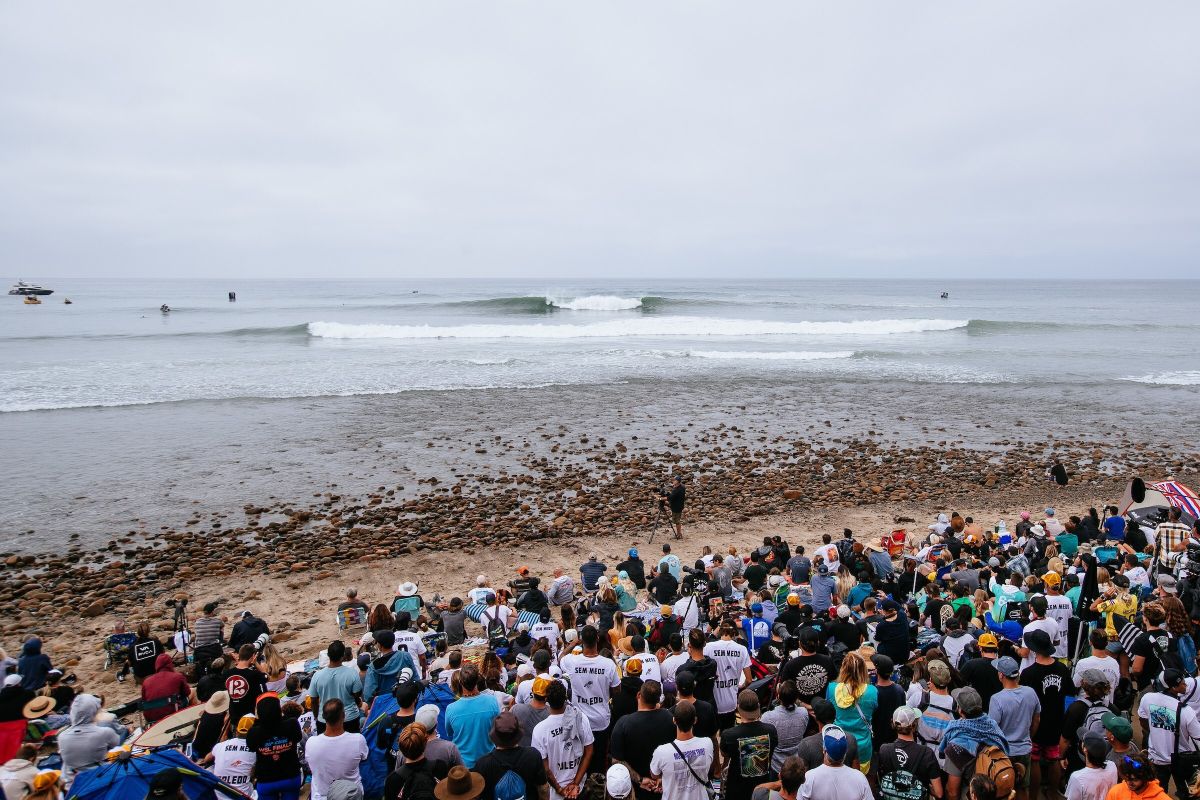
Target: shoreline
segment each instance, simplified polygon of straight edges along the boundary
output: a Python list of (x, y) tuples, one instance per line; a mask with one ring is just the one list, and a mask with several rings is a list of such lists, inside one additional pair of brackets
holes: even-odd
[[(834, 450), (779, 436), (772, 441), (729, 425), (695, 433), (704, 448), (685, 455), (649, 451), (580, 435), (556, 458), (528, 456), (523, 473), (463, 474), (452, 486), (430, 477), (420, 495), (403, 500), (385, 487), (364, 498), (320, 494), (308, 509), (284, 504), (244, 507), (241, 525), (231, 513), (153, 535), (144, 543), (117, 540), (100, 549), (5, 557), (0, 590), (3, 644), (14, 653), (26, 635), (40, 634), (52, 659), (80, 677), (80, 685), (117, 697), (134, 694), (133, 685), (115, 684), (115, 671), (102, 672), (104, 637), (123, 619), (128, 630), (145, 619), (159, 637), (170, 638), (171, 618), (164, 601), (186, 593), (191, 615), (215, 598), (227, 614), (246, 606), (270, 623), (276, 643), (290, 661), (313, 656), (338, 634), (333, 612), (347, 586), (356, 586), (367, 603), (390, 602), (398, 582), (417, 581), (423, 594), (462, 595), (481, 571), (503, 584), (522, 563), (545, 579), (557, 565), (573, 574), (592, 549), (614, 567), (629, 546), (638, 546), (646, 562), (656, 561), (668, 533), (661, 527), (652, 549), (647, 547), (655, 508), (647, 488), (674, 467), (683, 472), (690, 493), (683, 540), (675, 550), (685, 562), (698, 556), (701, 546), (737, 545), (742, 554), (776, 532), (793, 544), (810, 545), (849, 526), (861, 540), (874, 542), (896, 526), (922, 532), (938, 512), (956, 509), (987, 524), (1053, 503), (1065, 516), (1118, 500), (1131, 474), (1158, 479), (1165, 468), (1186, 483), (1197, 468), (1195, 454), (1161, 453), (1146, 447), (1117, 454), (1096, 443), (1055, 441), (1054, 452), (1072, 466), (1072, 484), (1062, 489), (1045, 480), (1040, 458), (1034, 463), (1019, 446), (1004, 452), (967, 450), (947, 444), (906, 449), (869, 439), (843, 438)], [(1098, 468), (1120, 455), (1116, 477)]]

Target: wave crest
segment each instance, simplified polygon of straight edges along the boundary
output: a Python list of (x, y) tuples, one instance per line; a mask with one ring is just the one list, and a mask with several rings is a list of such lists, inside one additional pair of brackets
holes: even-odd
[(874, 336), (950, 330), (967, 327), (967, 320), (919, 319), (900, 319), (841, 322), (831, 321), (785, 322), (693, 317), (659, 317), (616, 320), (579, 325), (561, 325), (533, 324), (499, 325), (485, 324), (450, 326), (371, 324), (354, 324), (320, 321), (308, 323), (308, 332), (314, 337), (336, 339), (429, 339), (446, 338), (497, 339), (510, 338), (533, 339), (608, 338), (615, 337), (724, 337), (790, 335), (849, 335)]
[(1195, 386), (1200, 385), (1200, 370), (1188, 370), (1184, 371), (1172, 371), (1150, 374), (1138, 377), (1130, 377), (1124, 379), (1128, 381), (1156, 385), (1166, 385)]

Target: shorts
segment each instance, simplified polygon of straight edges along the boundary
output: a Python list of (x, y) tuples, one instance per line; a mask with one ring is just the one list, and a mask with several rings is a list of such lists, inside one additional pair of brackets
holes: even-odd
[(677, 525), (681, 523), (682, 512), (677, 512), (671, 511), (671, 519), (672, 523)]
[(1051, 746), (1034, 743), (1032, 745), (1031, 760), (1052, 761), (1056, 761), (1062, 758), (1060, 746), (1057, 744)]
[(1018, 778), (1014, 788), (1019, 789), (1029, 789), (1031, 782), (1031, 755), (1027, 754), (1025, 755), (1010, 755), (1009, 757), (1015, 768), (1017, 764), (1023, 765), (1023, 775)]

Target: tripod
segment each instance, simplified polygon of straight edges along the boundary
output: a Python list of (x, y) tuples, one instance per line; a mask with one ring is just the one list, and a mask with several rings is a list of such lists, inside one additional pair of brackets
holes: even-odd
[(186, 664), (188, 656), (188, 652), (193, 649), (191, 645), (191, 638), (187, 628), (187, 618), (186, 609), (188, 600), (184, 598), (179, 600), (172, 600), (168, 601), (168, 606), (174, 609), (173, 628), (175, 634), (183, 634), (179, 638), (182, 645), (180, 649), (184, 656)]
[(658, 514), (655, 515), (652, 530), (648, 540), (648, 544), (652, 544), (655, 536), (660, 525), (665, 520), (666, 527), (670, 530), (674, 531), (673, 523), (666, 509), (666, 505), (665, 501), (660, 499), (658, 502)]

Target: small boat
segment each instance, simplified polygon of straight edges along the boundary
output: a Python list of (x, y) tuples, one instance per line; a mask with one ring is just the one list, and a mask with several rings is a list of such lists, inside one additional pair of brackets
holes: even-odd
[(65, 298), (63, 303), (69, 305), (73, 303), (71, 302), (73, 301), (68, 298)]
[(941, 299), (945, 300), (950, 298), (949, 292), (943, 291), (940, 295), (940, 299)]
[(42, 304), (42, 301), (35, 296), (25, 296), (24, 300), (24, 304), (31, 304), (29, 305), (38, 304)]
[(160, 307), (160, 311), (163, 313), (168, 313), (171, 311), (170, 307), (166, 304), (162, 304)]
[(19, 281), (10, 288), (8, 294), (20, 296), (43, 296), (52, 294), (54, 290), (33, 284), (28, 284), (22, 281)]

